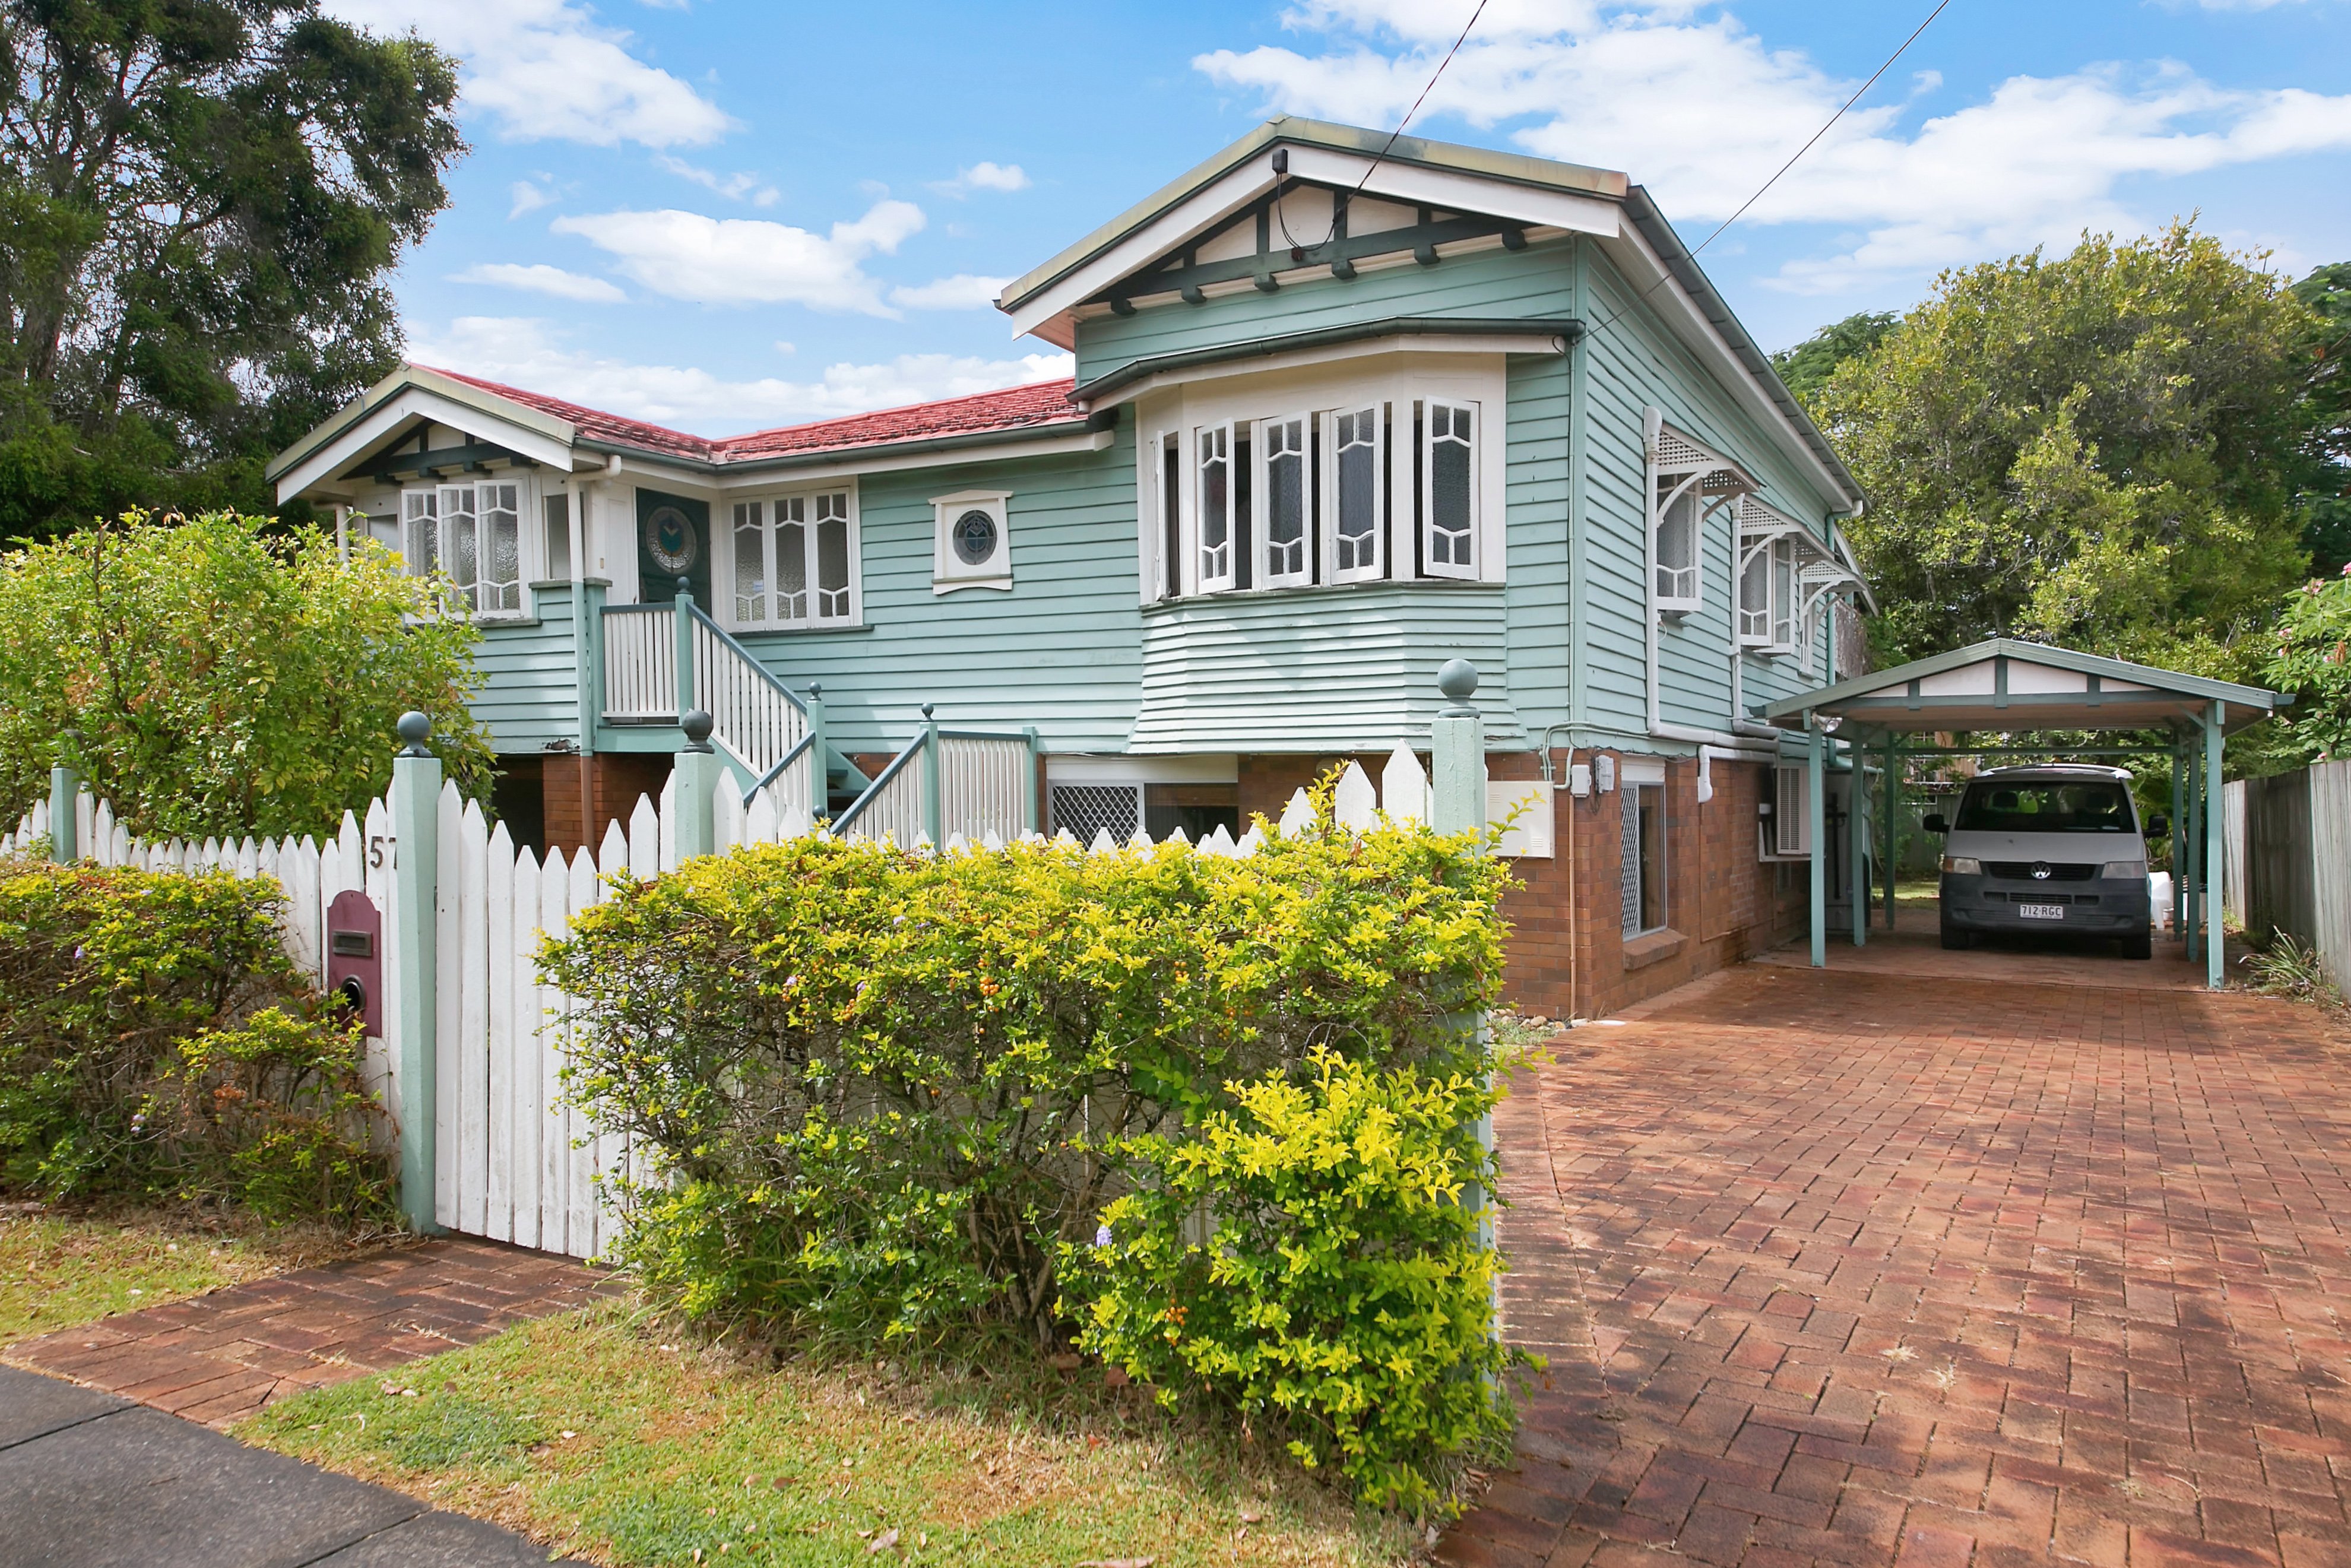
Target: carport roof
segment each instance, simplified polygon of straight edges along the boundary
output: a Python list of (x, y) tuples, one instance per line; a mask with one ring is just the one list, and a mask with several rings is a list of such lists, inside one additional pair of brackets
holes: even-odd
[(1814, 714), (1836, 716), (1857, 729), (1878, 732), (2139, 729), (2201, 726), (2215, 701), (2226, 704), (2224, 724), (2231, 731), (2257, 722), (2293, 699), (2267, 690), (2051, 646), (1994, 639), (1761, 706), (1760, 716), (1775, 723)]

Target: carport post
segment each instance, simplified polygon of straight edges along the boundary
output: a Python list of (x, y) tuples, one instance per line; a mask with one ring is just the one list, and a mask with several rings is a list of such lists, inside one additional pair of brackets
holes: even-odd
[(2215, 991), (2224, 988), (2225, 938), (2222, 917), (2223, 908), (2214, 891), (2225, 885), (2225, 824), (2223, 771), (2226, 703), (2215, 700), (2211, 705), (2206, 723), (2205, 766), (2205, 850), (2206, 891), (2204, 899), (2210, 928), (2206, 937), (2208, 987)]
[(2186, 883), (2182, 918), (2186, 944), (2183, 956), (2192, 963), (2199, 953), (2201, 844), (2199, 830), (2201, 821), (2201, 761), (2204, 741), (2200, 729), (2189, 746), (2185, 771), (2185, 835), (2177, 841), (2183, 868), (2179, 874)]
[(1826, 967), (1826, 896), (1824, 759), (1825, 738), (1813, 714), (1806, 712), (1809, 780), (1807, 795), (1808, 826), (1807, 841), (1810, 852), (1810, 935), (1812, 967)]
[(2184, 741), (2175, 727), (2171, 760), (2171, 780), (2170, 852), (2174, 863), (2172, 882), (2174, 908), (2171, 913), (2177, 939), (2186, 943), (2185, 920), (2184, 848), (2188, 825), (2184, 806)]
[(1849, 795), (1848, 849), (1853, 946), (1865, 946), (1871, 903), (1867, 870), (1869, 835), (1866, 811), (1869, 797), (1865, 747), (1857, 736), (1847, 743), (1853, 775)]
[(1886, 739), (1881, 805), (1884, 815), (1884, 883), (1886, 907), (1886, 929), (1890, 933), (1896, 929), (1897, 888), (1896, 884), (1898, 788), (1898, 736), (1890, 730)]

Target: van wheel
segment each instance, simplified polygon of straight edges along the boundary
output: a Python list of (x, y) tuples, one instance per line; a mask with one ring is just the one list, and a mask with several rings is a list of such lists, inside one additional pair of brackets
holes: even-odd
[(1943, 948), (1949, 950), (1964, 950), (1973, 947), (1975, 939), (1974, 934), (1956, 928), (1946, 923), (1940, 928), (1940, 944)]
[(2128, 960), (2149, 960), (2152, 956), (2152, 933), (2143, 930), (2137, 934), (2121, 938), (2122, 956)]

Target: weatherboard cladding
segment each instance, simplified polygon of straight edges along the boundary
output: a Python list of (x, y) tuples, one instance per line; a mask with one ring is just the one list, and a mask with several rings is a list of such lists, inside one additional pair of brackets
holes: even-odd
[[(1578, 721), (1634, 735), (1646, 730), (1643, 618), (1647, 614), (1644, 411), (1657, 406), (1668, 423), (1739, 463), (1763, 484), (1763, 499), (1826, 537), (1821, 519), (1836, 503), (1814, 489), (1677, 341), (1595, 246), (1583, 256), (1587, 295), (1582, 308), (1593, 328), (1575, 351), (1584, 356), (1586, 440), (1583, 631), (1578, 648), (1586, 707)], [(1718, 517), (1705, 530), (1703, 608), (1659, 632), (1660, 717), (1668, 724), (1722, 729), (1731, 716), (1729, 665), (1735, 589), (1732, 527)], [(1744, 665), (1745, 699), (1751, 704), (1809, 685), (1794, 659), (1750, 657)]]
[[(1133, 437), (1123, 430), (1109, 449), (866, 476), (858, 484), (866, 620), (872, 630), (737, 635), (768, 668), (798, 692), (821, 682), (831, 740), (845, 751), (895, 749), (912, 735), (928, 701), (943, 724), (994, 729), (1035, 725), (1052, 749), (1115, 751), (1123, 747), (1136, 711), (1141, 684)], [(940, 596), (933, 591), (935, 511), (927, 497), (969, 488), (1009, 490), (1008, 530), (1014, 580), (1010, 592), (970, 588)]]
[(534, 588), (535, 619), (520, 622), (484, 621), (475, 653), (477, 685), (470, 706), (475, 717), (488, 727), (493, 749), (502, 753), (541, 752), (548, 741), (578, 736), (579, 713), (571, 625), (571, 591), (566, 584)]
[(1481, 671), (1476, 703), (1485, 718), (1489, 743), (1509, 750), (1523, 744), (1525, 734), (1512, 704), (1503, 591), (1490, 586), (1366, 584), (1262, 594), (1209, 595), (1142, 612), (1143, 710), (1134, 730), (1132, 749), (1141, 752), (1210, 751), (1340, 753), (1385, 750), (1407, 739), (1424, 745), (1439, 706), (1436, 671), (1451, 656), (1468, 656)]

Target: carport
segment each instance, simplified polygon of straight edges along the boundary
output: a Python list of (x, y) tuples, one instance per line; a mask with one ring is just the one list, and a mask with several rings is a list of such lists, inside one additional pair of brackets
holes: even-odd
[[(1896, 800), (1903, 757), (1953, 755), (2080, 758), (2167, 753), (2171, 757), (2175, 926), (2191, 960), (2201, 949), (2210, 988), (2222, 987), (2222, 949), (2216, 917), (2210, 941), (2198, 930), (2223, 870), (2222, 768), (2227, 735), (2262, 720), (2291, 699), (2266, 690), (2050, 646), (1995, 639), (1764, 705), (1754, 711), (1769, 723), (1802, 729), (1809, 772), (1811, 962), (1817, 968), (1827, 963), (1826, 775), (1840, 752), (1850, 768), (1853, 806), (1847, 812), (1854, 945), (1865, 945), (1871, 915), (1869, 779), (1875, 762), (1882, 788), (1875, 816), (1882, 831), (1886, 928), (1894, 929)], [(2018, 744), (2021, 737), (2048, 732), (2161, 732), (2167, 739), (2104, 746)], [(2001, 737), (1988, 744), (1920, 745), (1905, 737), (1938, 735)]]

